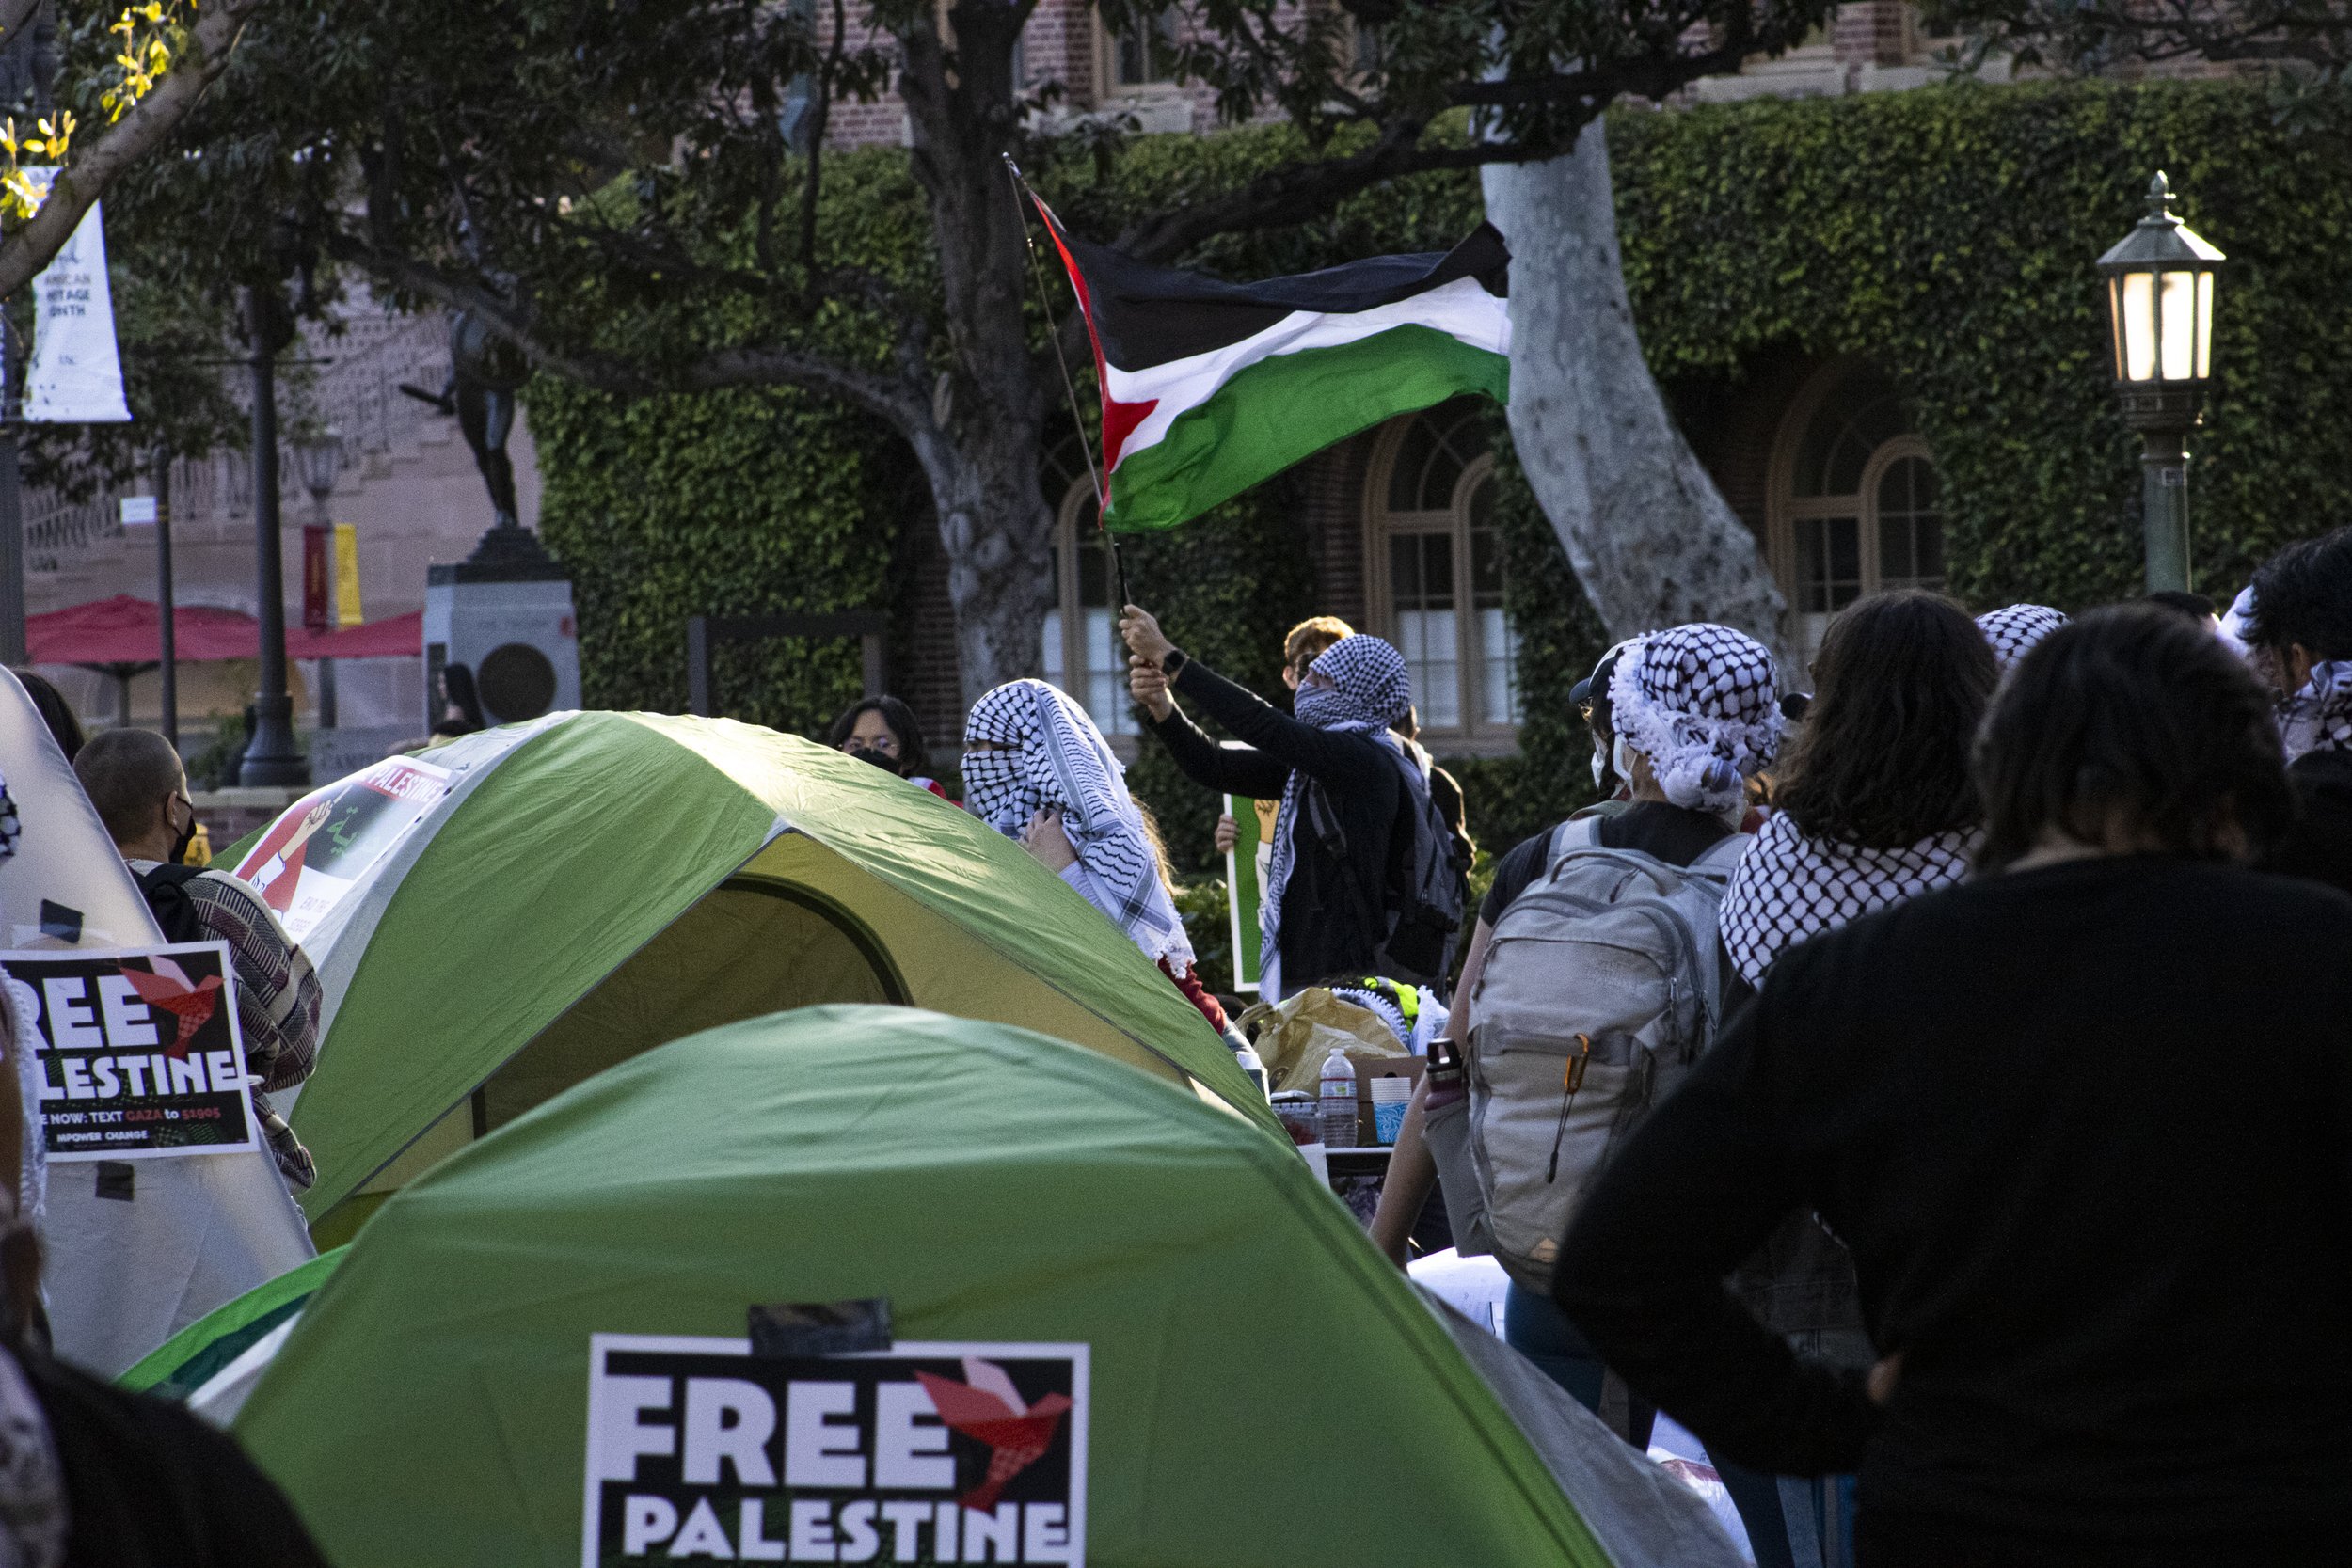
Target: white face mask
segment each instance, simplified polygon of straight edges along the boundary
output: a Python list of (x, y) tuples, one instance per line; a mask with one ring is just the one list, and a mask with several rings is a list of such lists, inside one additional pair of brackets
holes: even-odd
[(1631, 768), (1628, 748), (1622, 735), (1613, 737), (1611, 756), (1612, 766), (1622, 785), (1628, 789), (1631, 787)]
[(1594, 785), (1597, 789), (1603, 786), (1610, 765), (1610, 758), (1597, 740), (1591, 755), (1591, 775)]

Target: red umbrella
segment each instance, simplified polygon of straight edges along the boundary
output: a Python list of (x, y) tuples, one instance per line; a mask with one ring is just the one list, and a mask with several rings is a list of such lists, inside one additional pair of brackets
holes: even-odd
[[(26, 618), (28, 662), (76, 665), (114, 676), (120, 691), (119, 712), (128, 715), (130, 678), (160, 665), (160, 616), (156, 604), (125, 594)], [(418, 657), (421, 651), (421, 611), (413, 611), (357, 626), (317, 633), (296, 626), (286, 628), (288, 658)], [(259, 632), (255, 618), (237, 610), (184, 605), (174, 608), (175, 663), (258, 658)]]
[[(27, 657), (35, 664), (72, 664), (112, 671), (120, 666), (152, 666), (160, 661), (160, 627), (157, 605), (124, 594), (108, 598), (26, 618)], [(175, 653), (178, 659), (199, 661), (257, 657), (259, 645), (256, 621), (243, 612), (199, 606), (179, 606), (175, 613)]]
[[(121, 673), (121, 667), (144, 668), (160, 662), (160, 620), (156, 604), (126, 594), (27, 617), (28, 661), (38, 664), (72, 664)], [(419, 657), (421, 652), (421, 611), (412, 611), (356, 626), (318, 633), (292, 626), (287, 630), (287, 656), (293, 658)], [(259, 635), (255, 619), (240, 611), (183, 604), (175, 610), (175, 657), (183, 661), (205, 661), (258, 657)]]

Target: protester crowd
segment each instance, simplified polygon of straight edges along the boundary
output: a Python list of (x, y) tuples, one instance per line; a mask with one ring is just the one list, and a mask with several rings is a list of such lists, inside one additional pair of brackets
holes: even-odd
[[(1760, 643), (1719, 626), (1672, 626), (1612, 648), (1579, 692), (1604, 800), (1504, 854), (1468, 935), (1447, 1024), (1391, 1158), (1374, 1238), (1399, 1261), (1441, 1169), (1455, 1238), (1506, 1264), (1505, 1337), (1637, 1447), (1662, 1408), (1708, 1444), (1761, 1562), (1931, 1565), (2337, 1561), (2352, 1535), (2352, 1485), (2341, 1462), (2352, 1413), (2352, 530), (2270, 561), (2224, 620), (2198, 595), (2156, 595), (2080, 617), (2023, 604), (1976, 618), (1932, 593), (1873, 595), (1830, 624), (1801, 702)], [(1287, 647), (1288, 714), (1189, 658), (1146, 610), (1126, 610), (1132, 693), (1179, 768), (1208, 788), (1280, 802), (1262, 910), (1265, 995), (1383, 974), (1445, 986), (1454, 954), (1420, 942), (1430, 863), (1460, 868), (1426, 756), (1400, 736), (1413, 700), (1404, 658), (1379, 639), (1301, 626)], [(1184, 703), (1239, 740), (1212, 741)]]
[[(1645, 1449), (1661, 1410), (1706, 1442), (1764, 1568), (2333, 1562), (2352, 1533), (2352, 528), (2281, 551), (2227, 610), (2182, 594), (2067, 616), (2027, 604), (1975, 617), (1935, 593), (1883, 593), (1837, 614), (1801, 684), (1754, 638), (1715, 624), (1665, 627), (1613, 646), (1577, 689), (1598, 801), (1508, 850), (1474, 909), (1461, 791), (1417, 741), (1408, 665), (1393, 645), (1325, 616), (1293, 627), (1283, 646), (1286, 702), (1271, 703), (1188, 657), (1150, 611), (1128, 605), (1120, 625), (1149, 739), (1204, 787), (1277, 804), (1260, 913), (1262, 996), (1274, 1002), (1319, 986), (1374, 1013), (1427, 1063), (1391, 1158), (1372, 1236), (1401, 1265), (1428, 1224), (1507, 1271), (1503, 1336), (1624, 1440)], [(291, 1513), (230, 1447), (156, 1404), (104, 1390), (47, 1359), (37, 1291), (36, 1175), (18, 1096), (1, 1097), (0, 1323), (0, 1561), (312, 1561)], [(1156, 823), (1085, 707), (1047, 682), (1024, 679), (985, 693), (961, 736), (962, 809), (1018, 843), (1121, 931), (1238, 1053), (1249, 1044), (1199, 974)], [(228, 942), (246, 1054), (264, 1089), (301, 1084), (319, 1046), (320, 983), (254, 885), (184, 863), (196, 815), (178, 753), (158, 735), (119, 727), (87, 737), (52, 688), (24, 682), (167, 938)], [(946, 798), (914, 713), (885, 696), (841, 714), (831, 745)], [(310, 1153), (265, 1106), (263, 1131), (290, 1188), (314, 1179)], [(443, 736), (482, 727), (468, 672), (452, 667)], [(118, 1497), (135, 1485), (167, 1499), (204, 1491), (238, 1516)], [(116, 1555), (64, 1551), (67, 1520)]]

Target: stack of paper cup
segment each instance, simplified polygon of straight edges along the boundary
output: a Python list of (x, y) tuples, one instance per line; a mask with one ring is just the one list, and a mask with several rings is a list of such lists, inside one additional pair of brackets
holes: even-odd
[(1372, 1078), (1369, 1086), (1376, 1143), (1383, 1147), (1391, 1146), (1396, 1142), (1412, 1092), (1413, 1079), (1402, 1074), (1388, 1074)]

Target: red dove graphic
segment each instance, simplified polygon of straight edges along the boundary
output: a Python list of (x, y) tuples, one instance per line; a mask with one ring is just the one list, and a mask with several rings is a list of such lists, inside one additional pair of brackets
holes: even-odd
[(967, 1383), (957, 1383), (917, 1370), (916, 1375), (942, 1419), (949, 1428), (988, 1445), (993, 1452), (985, 1481), (959, 1499), (963, 1508), (983, 1512), (992, 1511), (1004, 1485), (1044, 1453), (1072, 1401), (1060, 1392), (1049, 1393), (1031, 1405), (1025, 1404), (1000, 1365), (968, 1357), (963, 1362)]
[(218, 1003), (222, 981), (218, 974), (207, 975), (199, 984), (189, 985), (184, 972), (168, 958), (153, 956), (154, 974), (124, 966), (119, 973), (146, 1005), (172, 1015), (177, 1022), (177, 1035), (166, 1053), (172, 1058), (185, 1060), (188, 1040), (210, 1020)]

